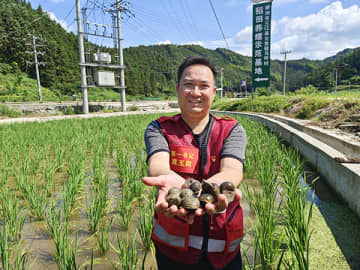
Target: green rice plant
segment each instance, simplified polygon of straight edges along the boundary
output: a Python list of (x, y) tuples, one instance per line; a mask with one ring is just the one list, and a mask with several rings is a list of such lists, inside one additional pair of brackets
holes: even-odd
[(15, 196), (10, 194), (8, 190), (2, 190), (0, 196), (0, 203), (2, 211), (2, 215), (4, 223), (8, 225), (8, 236), (11, 241), (16, 241), (20, 240), (23, 227), (26, 217), (26, 213), (19, 205), (18, 200)]
[(37, 220), (42, 220), (44, 217), (44, 212), (48, 204), (47, 193), (42, 190), (42, 186), (40, 185), (36, 186), (36, 184), (25, 176), (26, 177), (20, 177), (18, 182), (20, 189), (21, 190), (25, 200), (29, 203), (31, 210), (32, 216)]
[(94, 190), (93, 189), (92, 195), (92, 199), (89, 203), (86, 212), (86, 217), (87, 215), (89, 229), (92, 233), (98, 231), (98, 228), (101, 217), (104, 215), (105, 210), (108, 203), (108, 178), (104, 178)]
[(63, 229), (60, 234), (58, 240), (59, 241), (55, 241), (56, 251), (55, 260), (57, 264), (59, 269), (64, 269), (75, 270), (80, 269), (76, 264), (76, 258), (78, 246), (78, 242), (77, 235), (74, 241), (70, 241), (69, 237), (68, 236), (68, 231), (66, 226), (64, 231)]
[[(122, 239), (120, 239), (119, 234), (116, 234), (116, 247), (112, 247), (118, 256), (120, 262), (112, 265), (116, 268), (114, 269), (129, 270), (135, 270), (139, 260), (137, 250), (135, 244), (136, 236), (135, 232), (132, 237), (132, 239), (131, 244), (128, 237), (128, 234), (126, 240)], [(121, 268), (119, 268), (119, 265), (121, 265)]]
[(45, 180), (46, 186), (47, 195), (50, 196), (55, 190), (54, 175), (56, 168), (54, 163), (52, 163), (52, 161), (48, 159), (47, 161), (46, 159), (46, 163), (43, 175)]
[(34, 175), (36, 175), (38, 172), (40, 168), (40, 164), (42, 159), (43, 154), (41, 150), (40, 152), (39, 149), (35, 149), (37, 150), (33, 150), (31, 154), (32, 155), (29, 161), (30, 163), (31, 173)]
[[(279, 249), (283, 239), (283, 237), (277, 229), (278, 217), (277, 213), (274, 208), (275, 206), (275, 200), (276, 186), (273, 186), (273, 196), (268, 196), (264, 190), (257, 193), (249, 191), (248, 186), (245, 185), (244, 190), (251, 209), (255, 212), (256, 221), (254, 225), (254, 237), (253, 242), (255, 253), (253, 262), (251, 262), (253, 269), (270, 269), (279, 263), (280, 255)], [(260, 262), (260, 266), (257, 265), (258, 261)]]
[(56, 171), (60, 172), (62, 169), (64, 165), (64, 162), (65, 150), (62, 145), (57, 144), (55, 148), (55, 161)]
[[(151, 237), (153, 225), (154, 213), (154, 207), (155, 203), (153, 199), (149, 201), (145, 207), (139, 207), (140, 211), (140, 216), (138, 222), (137, 230), (139, 235), (142, 240), (142, 241), (144, 248), (144, 256), (142, 262), (142, 269), (145, 269), (145, 263), (148, 252), (152, 249), (153, 249), (153, 243)], [(155, 196), (151, 197), (155, 199)]]
[(302, 168), (302, 164), (296, 151), (289, 150), (285, 152), (287, 155), (283, 162), (283, 167), (284, 187), (286, 190), (286, 207), (285, 209), (287, 218), (286, 227), (286, 233), (289, 240), (289, 247), (291, 254), (292, 262), (286, 261), (286, 266), (294, 266), (299, 269), (309, 269), (309, 245), (311, 236), (310, 223), (312, 215), (312, 210), (314, 198), (314, 193), (311, 200), (308, 204), (307, 199), (310, 187), (305, 185), (305, 180), (301, 182)]
[(75, 241), (70, 241), (68, 234), (68, 223), (66, 220), (64, 223), (64, 214), (61, 208), (59, 211), (53, 203), (47, 213), (47, 227), (54, 241), (56, 250), (55, 259), (59, 269), (67, 269), (74, 270), (79, 269), (76, 263), (76, 257), (78, 244), (76, 235)]
[(109, 236), (112, 226), (113, 221), (113, 217), (108, 221), (110, 222), (103, 222), (105, 223), (101, 226), (99, 226), (99, 229), (97, 233), (97, 244), (99, 251), (100, 249), (101, 254), (105, 254), (108, 250), (110, 246)]
[(121, 191), (121, 195), (120, 199), (118, 199), (117, 209), (119, 213), (122, 224), (124, 229), (128, 229), (130, 223), (133, 215), (134, 213), (132, 205), (132, 203), (134, 199), (134, 195), (131, 190), (128, 186), (124, 186)]
[(105, 164), (104, 166), (105, 158), (105, 152), (104, 148), (100, 145), (96, 150), (93, 161), (94, 180), (94, 183), (99, 184), (105, 177)]
[(20, 242), (14, 247), (9, 246), (9, 239), (10, 237), (8, 229), (9, 226), (7, 224), (2, 227), (2, 231), (0, 233), (0, 257), (2, 268), (4, 270), (31, 270), (35, 262), (35, 259), (29, 266), (28, 264), (29, 254), (23, 250), (20, 250)]
[(126, 185), (127, 177), (127, 169), (129, 166), (129, 158), (126, 152), (124, 152), (122, 148), (119, 145), (116, 150), (116, 165), (118, 170), (120, 182), (122, 186), (124, 186)]
[(2, 230), (0, 233), (0, 256), (2, 267), (2, 269), (6, 270), (10, 269), (10, 249), (8, 241), (8, 227), (7, 225), (3, 225)]
[(76, 188), (76, 184), (70, 181), (67, 181), (63, 186), (63, 190), (61, 195), (62, 197), (61, 206), (63, 210), (64, 215), (64, 219), (67, 221), (69, 221), (73, 207), (73, 206), (75, 202), (77, 192)]

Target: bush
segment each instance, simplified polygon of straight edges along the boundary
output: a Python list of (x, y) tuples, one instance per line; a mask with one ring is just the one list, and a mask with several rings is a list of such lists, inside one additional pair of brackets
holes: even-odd
[(308, 85), (308, 86), (301, 88), (295, 91), (295, 94), (298, 95), (307, 95), (316, 94), (318, 92), (317, 88), (312, 85)]
[(316, 111), (323, 108), (328, 106), (330, 102), (326, 100), (316, 99), (308, 99), (304, 101), (305, 103), (301, 110), (295, 115), (296, 118), (303, 119), (307, 119), (312, 117)]
[(15, 118), (19, 116), (21, 114), (18, 111), (12, 110), (7, 107), (9, 106), (4, 105), (0, 105), (0, 115), (3, 116), (7, 116), (13, 118)]

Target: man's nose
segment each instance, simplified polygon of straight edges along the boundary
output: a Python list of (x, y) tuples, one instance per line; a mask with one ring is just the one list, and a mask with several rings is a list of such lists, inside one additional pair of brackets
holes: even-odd
[(200, 95), (201, 94), (201, 90), (200, 90), (199, 86), (195, 85), (191, 92), (192, 92), (193, 95)]

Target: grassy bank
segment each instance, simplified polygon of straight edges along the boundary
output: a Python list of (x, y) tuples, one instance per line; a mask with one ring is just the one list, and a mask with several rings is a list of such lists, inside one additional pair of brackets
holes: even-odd
[(329, 121), (339, 118), (345, 118), (360, 112), (360, 91), (341, 91), (341, 92), (329, 94), (320, 92), (308, 94), (300, 94), (284, 96), (280, 95), (266, 96), (258, 96), (253, 99), (251, 97), (244, 99), (233, 100), (225, 99), (219, 99), (214, 103), (212, 108), (217, 110), (230, 111), (255, 112), (262, 113), (274, 113), (296, 118), (301, 119), (309, 119), (321, 121)]

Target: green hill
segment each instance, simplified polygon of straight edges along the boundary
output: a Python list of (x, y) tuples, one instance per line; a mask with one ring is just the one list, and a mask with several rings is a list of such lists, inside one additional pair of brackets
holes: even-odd
[[(39, 5), (35, 10), (27, 0), (0, 0), (0, 75), (0, 92), (1, 100), (5, 100), (12, 96), (24, 97), (23, 100), (36, 100), (37, 87), (35, 82), (28, 83), (36, 78), (33, 65), (27, 66), (27, 61), (32, 61), (32, 55), (26, 53), (29, 47), (24, 45), (32, 40), (23, 40), (29, 33), (33, 33), (40, 37), (39, 42), (45, 46), (40, 49), (45, 54), (38, 60), (47, 64), (40, 68), (40, 74), (41, 84), (44, 88), (45, 98), (51, 99), (64, 96), (69, 97), (73, 93), (80, 93), (80, 69), (78, 65), (78, 39), (75, 34), (66, 32), (59, 24), (49, 18)], [(239, 91), (240, 80), (246, 80), (250, 89), (251, 85), (251, 58), (244, 56), (223, 48), (210, 50), (197, 45), (154, 45), (125, 48), (124, 55), (127, 94), (132, 97), (175, 96), (175, 88), (177, 67), (185, 57), (196, 54), (205, 56), (215, 63), (218, 68), (223, 70), (223, 81), (225, 90)], [(287, 76), (287, 90), (293, 91), (310, 84), (322, 89), (332, 89), (335, 83), (334, 68), (339, 63), (347, 62), (350, 66), (339, 74), (339, 80), (341, 84), (360, 83), (360, 48), (345, 50), (332, 57), (319, 61), (304, 59), (288, 61)], [(282, 91), (283, 61), (271, 61), (271, 90)], [(120, 94), (110, 88), (89, 88), (89, 96), (92, 100), (103, 99), (118, 99)], [(106, 51), (111, 53), (113, 60), (117, 54), (115, 50), (91, 44), (94, 50)], [(34, 23), (31, 23), (40, 16), (44, 17)], [(220, 86), (220, 78), (218, 78), (218, 86)]]

